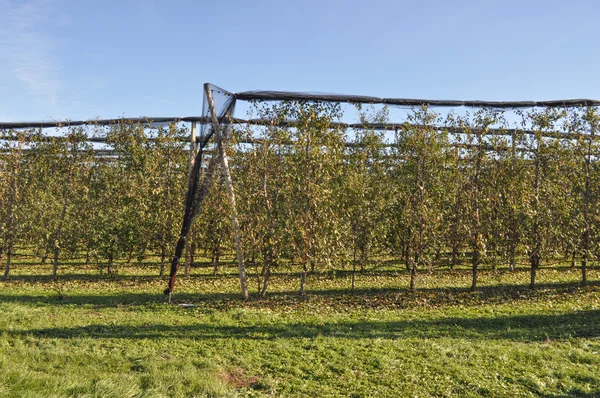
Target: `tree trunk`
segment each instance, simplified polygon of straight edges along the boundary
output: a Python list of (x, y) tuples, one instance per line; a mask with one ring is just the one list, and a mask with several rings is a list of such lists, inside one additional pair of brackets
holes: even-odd
[(410, 245), (408, 244), (406, 244), (404, 253), (404, 257), (405, 267), (407, 271), (411, 271), (412, 267), (411, 268), (410, 253)]
[(268, 171), (269, 169), (266, 160), (266, 156), (263, 154), (263, 196), (265, 208), (267, 214), (269, 225), (268, 232), (265, 237), (264, 255), (265, 261), (265, 266), (263, 269), (264, 276), (262, 289), (260, 289), (259, 293), (261, 297), (265, 297), (271, 273), (271, 268), (275, 263), (278, 257), (274, 243), (275, 229), (274, 216), (269, 195), (268, 186)]
[(4, 280), (8, 279), (11, 268), (12, 252), (13, 251), (9, 248), (7, 252), (7, 256), (5, 269), (3, 278)]
[(261, 290), (260, 291), (260, 295), (261, 297), (265, 297), (269, 282), (271, 273), (270, 268), (271, 267), (267, 267), (263, 281), (263, 285)]
[(509, 267), (510, 271), (515, 271), (516, 267), (516, 257), (515, 248), (512, 242), (511, 242), (509, 250)]
[(351, 288), (353, 292), (355, 289), (355, 280), (357, 264), (357, 257), (356, 236), (356, 232), (354, 227), (354, 232), (353, 259), (353, 265), (351, 283)]
[(458, 245), (456, 244), (454, 244), (452, 248), (452, 256), (450, 266), (450, 270), (454, 270), (454, 269), (458, 264), (458, 258), (459, 254)]
[(366, 266), (368, 263), (368, 249), (364, 248), (361, 248), (360, 255), (360, 262), (359, 260), (360, 266), (360, 273), (363, 274), (364, 274), (366, 270)]
[(192, 262), (192, 251), (191, 253), (192, 247), (191, 249), (192, 244), (187, 242), (186, 247), (186, 252), (185, 259), (186, 257), (184, 272), (184, 277), (188, 277), (190, 273), (190, 269)]
[(479, 248), (476, 246), (473, 251), (472, 258), (472, 283), (470, 289), (471, 291), (475, 291), (477, 287), (478, 273), (478, 267), (480, 259), (480, 255)]
[(512, 205), (510, 207), (510, 216), (509, 249), (508, 247), (509, 253), (509, 267), (510, 271), (515, 271), (516, 267), (516, 257), (517, 253), (518, 241), (519, 237), (517, 228), (518, 228), (515, 211)]
[(536, 247), (530, 257), (530, 272), (531, 276), (530, 281), (529, 288), (533, 289), (535, 286), (535, 279), (537, 271), (539, 267), (540, 261), (541, 259), (539, 253), (539, 247)]
[(212, 258), (213, 262), (213, 276), (217, 276), (218, 275), (220, 259), (220, 249), (218, 246), (214, 249)]
[(517, 226), (517, 222), (514, 203), (510, 203), (514, 200), (516, 190), (514, 186), (517, 165), (516, 160), (516, 137), (514, 131), (511, 137), (511, 145), (512, 149), (511, 154), (510, 180), (512, 185), (510, 193), (512, 197), (509, 201), (510, 230), (509, 257), (509, 267), (510, 271), (515, 271), (516, 267), (516, 255), (518, 235)]
[(112, 268), (113, 266), (113, 255), (111, 252), (108, 257), (107, 272), (107, 273), (110, 278), (112, 278), (113, 272)]
[(166, 257), (165, 249), (164, 245), (161, 249), (161, 260), (159, 272), (159, 276), (162, 277), (164, 274)]
[(417, 263), (418, 262), (414, 261), (411, 266), (409, 292), (413, 293), (415, 291), (415, 287), (417, 272)]
[(432, 272), (434, 263), (435, 264), (439, 264), (440, 263), (441, 255), (441, 246), (437, 245), (435, 252), (434, 258), (433, 262), (430, 262), (428, 268), (430, 273), (431, 272)]
[[(584, 204), (584, 221), (585, 227), (583, 235), (582, 250), (582, 257), (581, 266), (582, 278), (581, 282), (582, 286), (587, 286), (587, 262), (589, 256), (591, 221), (589, 215), (591, 186), (590, 185), (590, 174), (591, 152), (592, 143), (590, 139), (587, 146), (587, 155), (585, 159), (585, 181)], [(592, 138), (593, 136), (593, 130), (592, 131)]]
[[(272, 251), (272, 247), (268, 246), (263, 251), (264, 264), (259, 275), (257, 272), (258, 286), (258, 294), (263, 298), (266, 294), (271, 273), (271, 268), (274, 263), (274, 257)], [(262, 287), (260, 277), (263, 276), (262, 283)]]
[(473, 205), (474, 207), (474, 234), (475, 234), (473, 247), (472, 266), (472, 282), (470, 290), (474, 291), (477, 286), (478, 270), (483, 242), (483, 237), (481, 233), (480, 205), (479, 200), (480, 176), (482, 152), (482, 134), (478, 132), (478, 150), (476, 159), (474, 181)]
[(135, 249), (133, 247), (129, 252), (127, 258), (126, 264), (128, 264), (128, 266), (131, 262), (132, 261)]
[(307, 266), (306, 262), (303, 262), (303, 267), (301, 275), (301, 283), (299, 293), (300, 297), (305, 297), (306, 276), (307, 274)]
[(57, 278), (57, 274), (59, 259), (59, 247), (56, 245), (54, 249), (53, 268), (53, 273), (52, 271), (53, 279), (56, 280)]
[(4, 243), (7, 248), (7, 260), (4, 275), (4, 279), (8, 279), (11, 267), (12, 253), (13, 246), (15, 242), (14, 238), (15, 228), (15, 205), (19, 202), (18, 187), (19, 189), (18, 180), (19, 170), (21, 162), (20, 162), (22, 155), (23, 141), (19, 141), (19, 158), (17, 164), (12, 173), (8, 198), (9, 213), (6, 228), (7, 235)]
[(535, 155), (535, 160), (534, 191), (534, 201), (533, 208), (534, 214), (532, 234), (533, 242), (533, 250), (530, 256), (531, 278), (529, 287), (534, 289), (537, 269), (539, 266), (541, 259), (541, 241), (539, 219), (538, 213), (540, 205), (540, 161), (539, 156), (540, 144), (539, 142), (540, 138), (538, 138), (538, 144)]
[(49, 254), (49, 245), (44, 249), (44, 253), (41, 259), (41, 263), (43, 266), (46, 262)]
[[(72, 179), (73, 175), (73, 164), (69, 164), (69, 170), (67, 180), (66, 180), (63, 192), (64, 198), (62, 206), (61, 213), (57, 229), (54, 234), (54, 250), (53, 273), (53, 278), (56, 279), (57, 277), (59, 250), (60, 243), (62, 236), (62, 231), (66, 217), (66, 213), (69, 202), (69, 195), (68, 191), (71, 184)], [(74, 144), (73, 148), (73, 152), (75, 152), (76, 148)], [(75, 154), (73, 158), (75, 160)]]
[[(537, 270), (539, 266), (541, 260), (539, 242), (536, 242), (533, 252), (530, 257), (531, 278), (529, 287), (534, 289), (535, 283), (535, 279)], [(534, 231), (537, 231), (537, 221), (534, 224)]]
[(453, 208), (453, 222), (451, 235), (452, 247), (452, 257), (450, 265), (450, 270), (454, 270), (459, 264), (459, 251), (461, 243), (460, 240), (460, 223), (463, 222), (461, 215), (462, 202), (464, 191), (461, 175), (461, 160), (457, 147), (455, 154), (457, 162), (454, 172), (454, 179), (457, 181), (456, 185), (455, 200)]

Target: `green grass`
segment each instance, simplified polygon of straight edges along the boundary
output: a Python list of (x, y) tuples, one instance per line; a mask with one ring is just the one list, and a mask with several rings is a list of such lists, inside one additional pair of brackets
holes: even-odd
[(578, 287), (578, 271), (553, 267), (539, 271), (539, 288), (527, 289), (528, 271), (483, 271), (480, 291), (468, 292), (470, 276), (467, 270), (425, 272), (418, 277), (419, 290), (413, 294), (406, 291), (408, 275), (403, 271), (386, 270), (358, 276), (356, 292), (349, 291), (350, 279), (346, 273), (312, 275), (308, 280), (309, 297), (301, 301), (296, 295), (298, 280), (295, 275), (277, 274), (272, 279), (272, 292), (264, 299), (238, 300), (238, 283), (233, 273), (214, 278), (197, 272), (190, 278), (179, 278), (173, 303), (193, 303), (191, 308), (167, 304), (161, 292), (167, 282), (152, 275), (156, 269), (124, 267), (114, 281), (98, 276), (96, 268), (64, 267), (62, 279), (57, 283), (46, 277), (48, 267), (16, 265), (12, 279), (1, 283), (0, 297), (0, 397), (102, 397), (275, 396), (493, 396), (600, 397), (600, 286), (597, 282), (597, 270), (590, 271), (590, 287)]

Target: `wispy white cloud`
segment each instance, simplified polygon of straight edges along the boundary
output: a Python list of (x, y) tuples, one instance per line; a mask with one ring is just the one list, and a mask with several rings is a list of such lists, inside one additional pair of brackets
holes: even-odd
[(64, 18), (57, 18), (54, 1), (40, 0), (21, 1), (17, 0), (0, 0), (0, 57), (3, 79), (19, 82), (35, 101), (44, 103), (51, 108), (58, 104), (60, 84), (59, 76), (59, 66), (54, 52), (57, 48), (56, 43), (48, 31), (48, 27), (59, 21), (66, 23)]
[(167, 100), (162, 99), (149, 96), (145, 95), (143, 95), (143, 97), (149, 99), (161, 102), (170, 104), (177, 105), (177, 104), (178, 103)]

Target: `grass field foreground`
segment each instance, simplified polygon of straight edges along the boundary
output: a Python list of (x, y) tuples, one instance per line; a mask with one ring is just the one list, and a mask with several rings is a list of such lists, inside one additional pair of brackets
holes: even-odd
[(65, 276), (58, 283), (40, 275), (44, 272), (37, 266), (16, 271), (11, 280), (2, 282), (0, 301), (0, 397), (116, 397), (355, 396), (495, 396), (600, 397), (600, 286), (592, 274), (590, 287), (579, 287), (577, 270), (541, 269), (538, 289), (530, 290), (523, 286), (528, 276), (527, 271), (483, 271), (480, 291), (468, 292), (468, 271), (423, 273), (419, 278), (419, 290), (413, 294), (406, 291), (408, 274), (400, 271), (367, 273), (358, 277), (356, 291), (349, 291), (349, 275), (319, 274), (309, 276), (307, 300), (296, 296), (297, 278), (282, 274), (273, 275), (273, 290), (264, 300), (253, 296), (248, 302), (239, 301), (234, 273), (215, 277), (200, 275), (180, 279), (171, 306), (160, 293), (166, 281), (150, 275), (154, 270), (132, 267), (111, 281), (82, 268), (64, 269)]

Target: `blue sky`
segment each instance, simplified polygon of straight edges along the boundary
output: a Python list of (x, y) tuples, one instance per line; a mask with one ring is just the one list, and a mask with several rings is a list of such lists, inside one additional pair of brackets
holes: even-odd
[(600, 100), (600, 44), (600, 2), (590, 0), (554, 1), (425, 1), (284, 0), (218, 1), (105, 0), (101, 1), (49, 0), (0, 0), (0, 121), (9, 121), (151, 116), (185, 116), (201, 114), (203, 82), (211, 82), (231, 91), (266, 89), (437, 99), (536, 100), (588, 97)]

